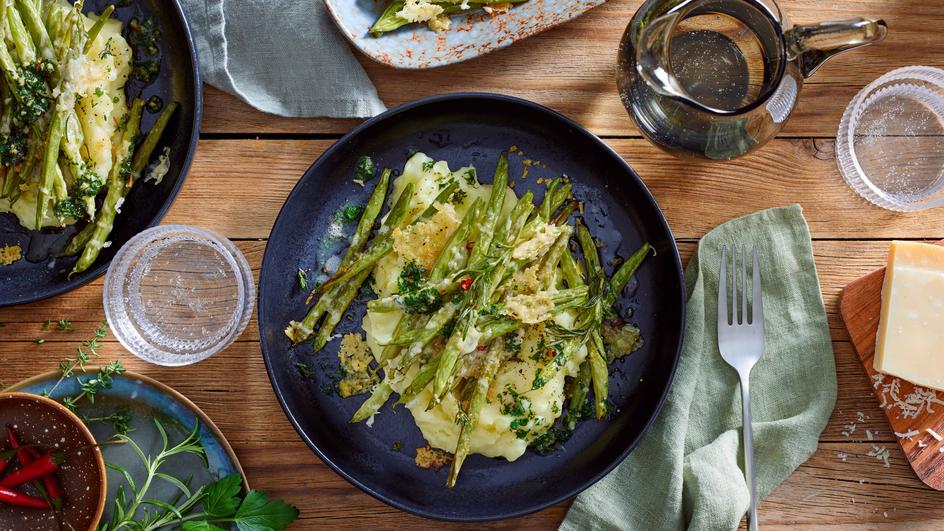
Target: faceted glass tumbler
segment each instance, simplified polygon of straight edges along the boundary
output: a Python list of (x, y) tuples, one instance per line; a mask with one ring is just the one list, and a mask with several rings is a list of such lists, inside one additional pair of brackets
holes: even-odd
[(882, 76), (867, 86), (850, 102), (841, 120), (836, 143), (837, 160), (844, 179), (858, 194), (878, 206), (895, 211), (915, 211), (944, 205), (944, 70), (930, 67), (914, 66), (894, 70)]
[(108, 269), (103, 292), (103, 300), (107, 319), (115, 336), (124, 347), (139, 358), (159, 365), (180, 366), (199, 362), (224, 349), (236, 340), (248, 324), (255, 301), (255, 287), (251, 270), (245, 258), (232, 242), (209, 231), (184, 225), (164, 225), (146, 230), (133, 238), (119, 250)]

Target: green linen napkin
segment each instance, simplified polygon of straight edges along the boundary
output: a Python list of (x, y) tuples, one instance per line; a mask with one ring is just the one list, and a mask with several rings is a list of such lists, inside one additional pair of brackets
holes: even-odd
[(348, 44), (333, 23), (322, 0), (181, 0), (195, 39), (205, 81), (240, 98), (261, 111), (291, 117), (312, 117), (358, 118), (372, 116), (383, 112), (385, 108), (370, 80), (350, 49)]
[(750, 502), (741, 467), (741, 401), (736, 372), (722, 360), (717, 345), (716, 315), (720, 252), (722, 245), (756, 243), (762, 267), (766, 326), (766, 352), (751, 374), (752, 408), (755, 443), (755, 466), (760, 496), (766, 496), (813, 453), (835, 403), (836, 390), (835, 364), (827, 322), (813, 259), (809, 231), (799, 205), (763, 211), (724, 223), (703, 237), (686, 270), (688, 301), (684, 346), (675, 379), (659, 417), (641, 443), (616, 470), (577, 497), (560, 529), (565, 530), (608, 529), (736, 529)]

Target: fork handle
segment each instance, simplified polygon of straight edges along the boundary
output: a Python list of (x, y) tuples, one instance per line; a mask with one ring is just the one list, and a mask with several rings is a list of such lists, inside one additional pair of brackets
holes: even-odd
[(749, 382), (749, 373), (740, 373), (740, 384), (742, 395), (744, 463), (746, 484), (749, 491), (750, 497), (749, 519), (748, 523), (750, 531), (757, 531), (758, 527), (758, 521), (757, 512), (758, 500), (754, 470), (754, 461), (752, 421), (751, 414)]

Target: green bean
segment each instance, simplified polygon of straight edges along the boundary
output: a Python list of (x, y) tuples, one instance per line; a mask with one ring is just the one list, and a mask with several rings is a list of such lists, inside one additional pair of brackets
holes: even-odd
[(87, 41), (86, 42), (83, 49), (83, 53), (87, 54), (90, 52), (91, 48), (105, 25), (111, 16), (115, 9), (115, 5), (109, 5), (98, 18), (92, 27), (88, 31)]
[(48, 210), (49, 194), (55, 178), (55, 172), (58, 167), (58, 156), (68, 111), (57, 109), (53, 114), (53, 118), (48, 131), (48, 135), (42, 169), (41, 178), (37, 194), (36, 207), (36, 229), (41, 229)]
[(356, 296), (358, 291), (363, 283), (371, 272), (365, 270), (358, 274), (350, 281), (338, 286), (331, 298), (331, 307), (327, 311), (324, 321), (318, 331), (313, 342), (313, 351), (318, 352), (325, 346), (330, 339), (334, 330), (353, 300)]
[(607, 411), (608, 383), (608, 372), (606, 356), (599, 330), (600, 329), (596, 328), (591, 332), (591, 341), (587, 342), (588, 354), (592, 384), (594, 389), (596, 418), (601, 419), (606, 415)]
[(7, 29), (9, 30), (10, 37), (16, 49), (21, 64), (26, 64), (34, 62), (36, 58), (36, 49), (19, 13), (13, 5), (9, 5), (6, 10)]
[[(341, 265), (346, 265), (345, 261), (349, 263), (355, 255), (362, 250), (379, 213), (383, 206), (391, 174), (391, 170), (385, 169), (382, 174), (369, 199), (353, 236), (349, 247), (342, 260)], [(311, 308), (301, 323), (292, 322), (285, 330), (286, 335), (296, 344), (306, 340), (313, 332), (314, 327), (328, 308), (331, 298), (325, 295)], [(398, 218), (405, 213), (408, 201), (412, 196), (412, 186), (408, 185), (401, 195), (405, 199), (395, 204), (396, 212), (392, 209), (389, 218), (393, 216)]]
[(116, 160), (121, 162), (114, 165), (110, 171), (106, 196), (101, 209), (95, 222), (95, 228), (92, 236), (74, 267), (70, 275), (85, 271), (97, 258), (108, 236), (111, 232), (120, 199), (124, 197), (125, 189), (126, 169), (130, 164), (135, 139), (139, 133), (141, 116), (144, 102), (137, 97), (133, 102), (131, 110), (116, 152)]
[(466, 243), (475, 221), (478, 217), (482, 206), (481, 199), (477, 198), (469, 208), (458, 226), (450, 237), (441, 253), (431, 268), (427, 282), (433, 284), (446, 277), (447, 272), (455, 267), (466, 248)]
[(468, 262), (473, 267), (488, 255), (496, 229), (496, 225), (504, 203), (504, 198), (507, 190), (508, 174), (508, 161), (506, 153), (502, 153), (495, 171), (490, 196), (479, 226), (479, 236), (473, 248)]
[(363, 403), (350, 420), (351, 424), (366, 420), (376, 414), (377, 412), (389, 398), (393, 391), (392, 387), (385, 381), (379, 384), (373, 391), (370, 397)]
[(43, 57), (51, 61), (56, 59), (50, 38), (36, 5), (29, 0), (16, 0), (15, 4), (19, 12), (23, 22), (31, 35), (34, 43)]
[(605, 308), (611, 308), (621, 293), (625, 288), (632, 276), (647, 256), (651, 249), (649, 243), (644, 243), (641, 247), (630, 256), (617, 270), (610, 279), (607, 295), (604, 304)]
[(423, 389), (425, 389), (434, 378), (441, 359), (441, 353), (430, 359), (428, 363), (421, 367), (415, 375), (409, 386), (402, 392), (396, 404), (406, 404), (413, 400)]
[(553, 218), (550, 222), (556, 225), (562, 225), (566, 224), (571, 214), (576, 210), (578, 206), (578, 202), (574, 200), (571, 200), (566, 202), (564, 206)]
[(82, 251), (91, 239), (94, 233), (96, 225), (95, 223), (88, 223), (83, 229), (74, 235), (65, 248), (58, 256), (73, 256)]
[(137, 179), (144, 170), (151, 159), (153, 153), (156, 149), (157, 145), (173, 114), (180, 105), (175, 101), (168, 104), (161, 113), (145, 137), (140, 146), (136, 149), (131, 163), (132, 175), (132, 185), (134, 179)]
[(538, 273), (538, 278), (544, 281), (545, 289), (551, 288), (556, 282), (556, 272), (562, 256), (566, 252), (571, 232), (568, 226), (558, 237), (547, 252), (542, 259)]
[(430, 407), (440, 402), (442, 398), (449, 389), (456, 366), (460, 356), (464, 354), (463, 349), (465, 333), (461, 326), (457, 325), (448, 340), (442, 351), (438, 366), (435, 373), (433, 394), (433, 398), (430, 403)]
[(455, 486), (461, 466), (471, 450), (471, 437), (478, 423), (482, 408), (486, 400), (487, 393), (497, 373), (501, 363), (501, 349), (493, 345), (489, 350), (481, 373), (474, 381), (472, 395), (464, 412), (460, 412), (457, 420), (461, 428), (454, 455), (446, 485), (449, 489)]
[(566, 423), (568, 430), (572, 431), (576, 426), (582, 415), (582, 411), (588, 395), (591, 383), (591, 374), (589, 362), (586, 360), (580, 365), (578, 373), (572, 383), (571, 392), (569, 399)]
[(523, 217), (526, 221), (534, 208), (533, 201), (533, 192), (527, 191), (516, 203), (508, 217), (506, 222), (502, 224), (500, 229), (496, 231), (495, 240), (499, 245), (512, 245), (515, 241), (508, 241), (509, 235), (513, 230), (517, 221)]
[(561, 257), (561, 262), (564, 279), (568, 286), (572, 288), (585, 285), (584, 279), (584, 275), (580, 268), (579, 264), (568, 249)]
[(554, 179), (546, 190), (539, 209), (538, 212), (538, 217), (545, 222), (549, 221), (554, 210), (552, 207), (553, 201), (554, 203), (555, 192), (560, 184), (561, 178), (559, 177)]
[(605, 277), (600, 262), (598, 250), (589, 231), (584, 223), (578, 220), (577, 225), (577, 239), (581, 246), (586, 264), (589, 282), (595, 289)]
[(446, 303), (431, 316), (424, 327), (418, 329), (414, 328), (400, 334), (396, 334), (386, 345), (399, 346), (407, 346), (415, 343), (419, 343), (424, 346), (441, 332), (444, 327), (453, 319), (459, 308), (458, 304)]
[[(419, 324), (421, 317), (420, 315), (403, 315), (398, 321), (393, 333), (391, 337), (395, 337), (399, 334), (403, 333)], [(400, 345), (390, 344), (386, 344), (383, 349), (380, 358), (380, 366), (385, 367), (400, 354), (401, 350)]]

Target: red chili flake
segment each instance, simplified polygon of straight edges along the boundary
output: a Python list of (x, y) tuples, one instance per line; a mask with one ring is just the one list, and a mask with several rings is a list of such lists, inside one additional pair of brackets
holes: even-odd
[(473, 282), (471, 277), (466, 277), (460, 280), (460, 287), (464, 290), (462, 291), (467, 291), (471, 288), (472, 282)]
[(473, 249), (475, 242), (470, 240), (471, 241), (467, 241), (466, 245), (466, 249), (469, 251), (471, 251)]
[(555, 357), (556, 351), (553, 349), (548, 349), (547, 353), (547, 357), (550, 359), (553, 359), (554, 355)]
[(487, 348), (487, 346), (483, 344), (484, 345), (480, 345), (477, 347), (477, 351), (485, 351)]

